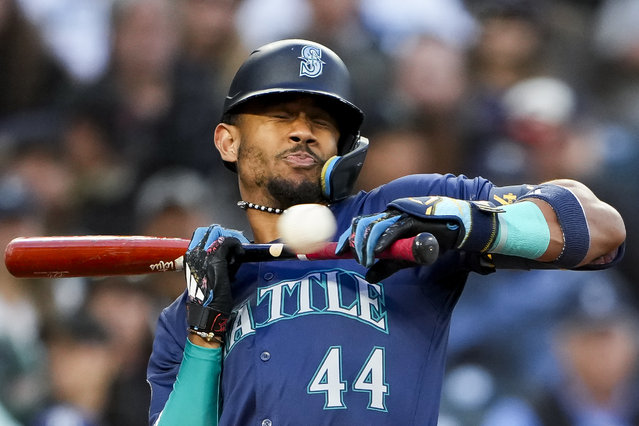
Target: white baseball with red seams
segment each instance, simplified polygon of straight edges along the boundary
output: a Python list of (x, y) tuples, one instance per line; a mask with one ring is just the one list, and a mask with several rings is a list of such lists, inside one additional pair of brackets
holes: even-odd
[(330, 241), (336, 230), (336, 221), (330, 209), (326, 206), (319, 204), (298, 204), (287, 209), (283, 212), (278, 221), (278, 231), (281, 241), (296, 253), (301, 254), (311, 253), (322, 248), (326, 242)]

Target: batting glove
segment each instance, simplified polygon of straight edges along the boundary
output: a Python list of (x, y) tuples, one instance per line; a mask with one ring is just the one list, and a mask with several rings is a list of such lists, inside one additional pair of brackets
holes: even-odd
[(486, 202), (468, 201), (439, 196), (399, 198), (388, 204), (388, 209), (380, 213), (354, 218), (350, 227), (339, 238), (336, 250), (337, 255), (351, 250), (359, 263), (370, 268), (365, 278), (370, 282), (377, 282), (404, 267), (415, 265), (405, 261), (381, 260), (375, 263), (375, 256), (386, 249), (397, 240), (414, 236), (422, 232), (428, 232), (434, 235), (439, 243), (441, 253), (450, 248), (482, 253), (487, 251), (495, 241), (498, 223), (496, 214), (503, 211)]
[(240, 232), (223, 228), (217, 225), (206, 227), (200, 227), (195, 230), (185, 256), (185, 271), (188, 297), (187, 306), (187, 320), (189, 329), (203, 337), (214, 338), (222, 341), (226, 330), (226, 326), (233, 304), (230, 284), (240, 264), (237, 258), (245, 252), (241, 244), (249, 242)]

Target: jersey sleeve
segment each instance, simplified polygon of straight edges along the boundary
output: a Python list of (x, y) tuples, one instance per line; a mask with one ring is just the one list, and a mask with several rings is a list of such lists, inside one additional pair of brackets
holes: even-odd
[(163, 408), (173, 388), (183, 357), (187, 333), (186, 310), (186, 292), (162, 311), (157, 322), (152, 352), (150, 356), (147, 372), (147, 381), (151, 388), (151, 396), (149, 416), (149, 424), (154, 424)]
[(208, 348), (198, 346), (187, 340), (183, 358), (174, 386), (155, 426), (167, 426), (181, 424), (187, 424), (191, 426), (217, 426), (219, 415), (219, 385), (222, 357), (222, 348)]
[[(494, 186), (489, 180), (479, 177), (469, 178), (464, 175), (443, 174), (424, 174), (422, 175), (411, 175), (400, 178), (380, 187), (376, 190), (387, 199), (386, 204), (398, 198), (437, 195), (466, 200), (487, 200)], [(375, 194), (375, 190), (370, 193)]]
[(352, 216), (363, 215), (384, 211), (389, 203), (400, 198), (437, 195), (466, 200), (488, 200), (493, 184), (489, 181), (480, 177), (470, 179), (463, 175), (443, 174), (417, 174), (402, 177), (380, 186), (369, 192), (361, 192), (339, 203), (341, 207), (335, 212), (338, 223), (338, 228), (341, 233), (351, 224)]

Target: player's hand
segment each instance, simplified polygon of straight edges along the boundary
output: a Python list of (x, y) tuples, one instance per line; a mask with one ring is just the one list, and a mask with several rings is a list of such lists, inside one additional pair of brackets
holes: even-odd
[(187, 304), (187, 319), (189, 328), (207, 333), (212, 332), (218, 337), (222, 339), (226, 330), (226, 324), (233, 305), (230, 283), (240, 264), (237, 259), (244, 251), (241, 243), (249, 241), (238, 231), (225, 229), (216, 225), (207, 227), (197, 228), (194, 232), (185, 257), (185, 272), (187, 284), (188, 299)]
[(483, 253), (488, 250), (494, 241), (497, 234), (497, 221), (496, 214), (501, 211), (488, 203), (460, 200), (439, 196), (401, 198), (390, 203), (387, 210), (380, 213), (354, 218), (350, 227), (340, 237), (335, 252), (339, 254), (351, 249), (356, 260), (369, 269), (365, 278), (370, 282), (377, 282), (404, 267), (415, 265), (405, 261), (381, 260), (375, 263), (375, 256), (386, 249), (397, 240), (414, 236), (422, 232), (430, 232), (438, 240), (441, 252), (451, 248)]

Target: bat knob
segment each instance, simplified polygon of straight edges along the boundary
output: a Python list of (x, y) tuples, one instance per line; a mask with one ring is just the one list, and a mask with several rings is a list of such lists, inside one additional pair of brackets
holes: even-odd
[(439, 255), (439, 244), (436, 238), (431, 234), (427, 232), (424, 232), (417, 235), (414, 239), (412, 247), (412, 252), (416, 263), (423, 265), (429, 265), (435, 262)]

